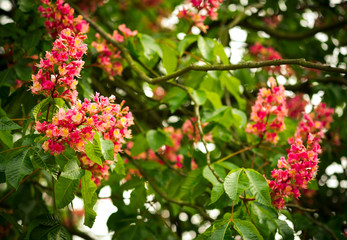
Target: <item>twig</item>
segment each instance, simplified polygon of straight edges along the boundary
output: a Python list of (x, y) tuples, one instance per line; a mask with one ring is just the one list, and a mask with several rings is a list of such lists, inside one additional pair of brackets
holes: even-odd
[(199, 106), (196, 102), (194, 107), (195, 111), (195, 113), (197, 120), (197, 124), (200, 136), (200, 138), (204, 146), (206, 152), (206, 156), (207, 164), (209, 168), (214, 175), (217, 179), (219, 182), (224, 183), (224, 180), (220, 177), (212, 166), (210, 156), (210, 152), (207, 147), (207, 144), (204, 138), (204, 134), (202, 128), (200, 115), (199, 110)]
[[(27, 176), (21, 181), (19, 185), (21, 185), (23, 183), (37, 172), (41, 169), (39, 168), (38, 168), (34, 170), (31, 174)], [(0, 199), (0, 203), (4, 200), (15, 191), (15, 188), (12, 188), (5, 196)]]
[(306, 212), (304, 212), (305, 216), (308, 218), (314, 223), (322, 228), (329, 233), (330, 233), (333, 239), (338, 240), (337, 236), (336, 235), (327, 225), (320, 222), (315, 219), (309, 214)]
[(23, 145), (25, 146), (21, 146), (9, 149), (5, 150), (0, 152), (0, 154), (11, 151), (23, 148), (28, 147), (30, 147), (30, 145)]
[(247, 147), (236, 152), (232, 153), (229, 155), (225, 157), (220, 159), (217, 161), (215, 162), (218, 163), (222, 162), (232, 157), (241, 153), (249, 150), (253, 148), (255, 146), (250, 146), (248, 147)]
[(316, 209), (305, 208), (297, 204), (295, 204), (287, 203), (286, 206), (289, 207), (296, 208), (303, 211), (310, 212), (315, 212), (318, 210)]
[(207, 220), (212, 221), (210, 222), (214, 221), (202, 208), (193, 204), (174, 199), (171, 199), (166, 193), (162, 192), (160, 188), (156, 185), (154, 180), (138, 163), (129, 155), (124, 152), (124, 153), (132, 164), (139, 170), (141, 174), (149, 183), (153, 189), (155, 191), (164, 199), (169, 202), (182, 206), (186, 206), (194, 209), (198, 211), (201, 216)]

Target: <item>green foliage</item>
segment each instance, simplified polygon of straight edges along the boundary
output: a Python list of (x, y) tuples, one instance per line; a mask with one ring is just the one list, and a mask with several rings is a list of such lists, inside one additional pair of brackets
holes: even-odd
[(85, 225), (91, 228), (93, 225), (96, 217), (96, 213), (93, 209), (94, 206), (97, 200), (97, 196), (96, 191), (97, 188), (95, 184), (91, 179), (91, 173), (87, 170), (85, 174), (81, 179), (81, 189), (82, 197), (84, 202), (85, 216), (84, 225)]
[[(76, 87), (79, 99), (89, 98), (96, 92), (108, 97), (115, 94), (117, 105), (128, 106), (136, 124), (131, 127), (132, 139), (120, 139), (116, 144), (108, 138), (124, 123), (109, 121), (110, 135), (95, 133), (92, 141), (83, 140), (86, 154), (92, 163), (86, 167), (83, 151), (76, 151), (72, 143), (64, 143), (62, 152), (56, 155), (42, 149), (50, 134), (40, 134), (35, 128), (37, 121), (51, 123), (59, 108), (72, 109), (69, 101), (50, 94), (33, 95), (30, 90), (33, 74), (37, 74), (41, 60), (52, 48), (54, 40), (46, 29), (45, 20), (37, 9), (42, 3), (38, 0), (19, 0), (2, 3), (0, 14), (0, 143), (0, 234), (3, 239), (72, 239), (72, 234), (88, 239), (82, 225), (93, 227), (97, 215), (96, 204), (104, 186), (111, 187), (110, 199), (117, 210), (107, 219), (107, 226), (114, 239), (181, 239), (187, 233), (199, 240), (235, 239), (238, 235), (245, 239), (276, 239), (279, 233), (283, 239), (293, 240), (296, 235), (301, 239), (344, 239), (346, 208), (346, 175), (347, 137), (346, 50), (346, 5), (329, 1), (245, 1), (224, 1), (218, 11), (218, 20), (206, 19), (207, 31), (199, 31), (187, 14), (171, 27), (172, 11), (182, 8), (183, 0), (144, 1), (106, 1), (97, 5), (95, 1), (69, 1), (76, 18), (80, 7), (100, 28), (91, 23), (85, 42), (88, 48), (87, 54), (83, 56), (84, 65)], [(285, 128), (279, 135), (278, 144), (267, 143), (265, 138), (246, 133), (253, 106), (260, 88), (267, 87), (268, 77), (275, 77), (286, 89), (286, 96), (301, 96), (311, 103), (305, 111), (323, 101), (336, 111), (329, 129), (323, 129), (325, 136), (320, 143), (319, 170), (297, 201), (289, 197), (285, 199), (288, 206), (282, 211), (272, 206), (271, 191), (268, 182), (280, 156), (287, 156), (288, 138), (293, 137), (304, 111), (298, 107), (303, 101), (289, 104), (288, 112), (299, 111), (298, 118), (289, 115), (284, 118)], [(111, 36), (116, 29), (125, 38), (113, 46), (108, 42), (107, 51), (99, 53), (93, 42), (104, 41), (104, 34)], [(288, 65), (257, 67), (266, 60), (278, 59), (304, 59), (310, 63), (309, 68), (298, 63)], [(118, 27), (123, 23), (133, 31), (139, 31), (135, 37), (125, 36)], [(82, 198), (84, 205), (84, 221), (73, 201), (77, 197)], [(115, 69), (122, 65), (122, 74), (109, 75), (104, 68)], [(260, 43), (263, 47), (257, 55), (251, 47)], [(58, 78), (61, 70), (53, 65), (52, 71)], [(200, 132), (196, 122), (198, 114), (202, 123)], [(103, 179), (96, 184), (93, 179), (102, 175)], [(96, 124), (95, 128), (102, 129), (107, 127)], [(207, 144), (206, 148), (201, 139), (201, 133)], [(114, 151), (118, 146), (122, 144), (120, 151)], [(335, 179), (339, 183), (332, 188)]]

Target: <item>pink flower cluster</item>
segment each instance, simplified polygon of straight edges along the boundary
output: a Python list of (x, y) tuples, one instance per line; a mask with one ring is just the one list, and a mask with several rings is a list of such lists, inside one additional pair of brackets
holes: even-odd
[(76, 19), (73, 15), (75, 10), (68, 5), (70, 4), (65, 3), (64, 0), (57, 0), (54, 4), (49, 0), (41, 0), (42, 3), (46, 5), (46, 8), (39, 6), (38, 10), (41, 12), (41, 16), (47, 19), (45, 22), (45, 25), (53, 39), (56, 38), (63, 29), (70, 28), (73, 32), (78, 33), (87, 33), (89, 29), (88, 23), (83, 19), (80, 14)]
[[(121, 53), (116, 47), (111, 44), (109, 44), (98, 34), (96, 34), (97, 41), (92, 42), (92, 45), (97, 51), (99, 53), (97, 59), (100, 67), (110, 76), (121, 75), (123, 69)], [(123, 24), (118, 26), (119, 31), (123, 34), (121, 34), (116, 30), (115, 30), (112, 37), (118, 42), (124, 42), (124, 38), (132, 37), (137, 35), (137, 31), (132, 31)]]
[(59, 38), (54, 41), (52, 52), (46, 52), (45, 58), (40, 58), (39, 70), (37, 74), (32, 76), (33, 86), (30, 88), (33, 94), (43, 94), (47, 97), (51, 96), (53, 98), (62, 98), (73, 103), (75, 102), (78, 94), (76, 90), (77, 80), (74, 78), (79, 76), (84, 63), (81, 59), (87, 50), (87, 45), (82, 42), (86, 37), (86, 35), (77, 35), (70, 29), (68, 28), (61, 31)]
[[(251, 46), (250, 47), (250, 54), (256, 58), (256, 60), (262, 61), (271, 60), (275, 60), (282, 59), (282, 57), (280, 53), (276, 51), (271, 47), (265, 47), (259, 43), (258, 42)], [(284, 65), (280, 66), (271, 66), (264, 68), (268, 70), (271, 74), (276, 73), (284, 75), (289, 75), (289, 76), (293, 74), (293, 70), (287, 65)]]
[(268, 180), (268, 184), (272, 191), (271, 192), (272, 204), (279, 209), (283, 209), (286, 199), (290, 197), (300, 198), (300, 189), (307, 189), (308, 182), (315, 176), (318, 166), (318, 154), (321, 152), (320, 145), (314, 140), (315, 136), (309, 133), (307, 141), (307, 148), (303, 145), (303, 141), (300, 138), (295, 140), (288, 153), (287, 158), (281, 157), (277, 165), (278, 169), (273, 170), (271, 175), (274, 180)]
[(78, 2), (78, 6), (85, 12), (89, 12), (94, 13), (97, 9), (99, 7), (103, 6), (106, 2), (106, 0), (81, 0), (79, 1)]
[[(180, 148), (183, 135), (180, 129), (174, 129), (172, 126), (163, 128), (163, 131), (169, 134), (170, 137), (173, 144), (172, 146), (166, 145), (163, 146), (159, 149), (157, 151), (162, 158), (175, 165), (176, 168), (180, 168), (182, 167), (183, 155), (179, 154), (178, 152)], [(155, 153), (152, 149), (149, 149), (148, 151), (140, 154), (136, 156), (133, 156), (134, 159), (145, 159), (149, 161), (153, 161), (158, 162), (162, 164), (164, 164), (162, 161)], [(131, 149), (133, 146), (133, 142), (129, 142), (127, 145), (128, 149)], [(127, 154), (130, 154), (129, 150)]]
[(305, 111), (305, 108), (308, 103), (303, 97), (303, 94), (297, 94), (294, 98), (288, 97), (287, 96), (286, 101), (288, 112), (288, 116), (292, 118), (297, 120), (300, 119), (300, 118)]
[(273, 15), (265, 17), (264, 17), (263, 21), (267, 24), (266, 25), (270, 27), (271, 28), (276, 28), (281, 22), (283, 17), (281, 16), (283, 15)]
[(279, 138), (277, 133), (285, 129), (284, 118), (287, 114), (286, 100), (284, 91), (286, 91), (282, 85), (277, 86), (276, 80), (272, 77), (268, 80), (272, 89), (262, 88), (260, 89), (255, 103), (252, 107), (252, 110), (250, 118), (254, 123), (248, 123), (246, 128), (246, 132), (256, 135), (261, 139), (263, 139), (265, 134), (265, 141), (275, 144), (278, 142)]
[(205, 18), (209, 18), (213, 21), (217, 20), (218, 16), (217, 10), (218, 10), (220, 6), (223, 2), (223, 0), (189, 0), (188, 2), (190, 3), (191, 7), (188, 9), (185, 8), (178, 13), (178, 17), (186, 19), (191, 22), (202, 31), (206, 33), (208, 26), (203, 23), (207, 19)]
[[(291, 146), (288, 152), (287, 161), (283, 156), (278, 162), (277, 167), (280, 169), (274, 169), (272, 172), (272, 177), (275, 180), (268, 180), (269, 186), (271, 189), (272, 204), (281, 210), (284, 207), (285, 199), (292, 197), (299, 198), (301, 189), (307, 189), (308, 182), (315, 176), (318, 169), (318, 154), (322, 153), (319, 143), (324, 136), (324, 131), (326, 131), (332, 121), (332, 115), (335, 109), (327, 108), (325, 103), (320, 103), (311, 114), (305, 114), (298, 126), (294, 138), (287, 139)], [(303, 142), (307, 141), (307, 148), (304, 147)]]
[(108, 166), (105, 166), (110, 162), (106, 162), (103, 166), (99, 166), (90, 160), (85, 153), (85, 146), (88, 142), (92, 141), (97, 131), (104, 139), (112, 141), (114, 145), (113, 150), (115, 159), (126, 138), (131, 138), (131, 130), (129, 128), (133, 123), (133, 117), (128, 107), (123, 107), (124, 101), (120, 104), (114, 104), (115, 96), (109, 98), (101, 96), (97, 93), (92, 100), (85, 99), (84, 102), (78, 101), (69, 109), (60, 108), (58, 112), (52, 119), (51, 123), (37, 121), (35, 129), (40, 133), (45, 134), (47, 140), (43, 143), (42, 148), (46, 151), (50, 151), (52, 155), (61, 153), (68, 146), (76, 151), (83, 167), (92, 171), (94, 179), (102, 179), (98, 176), (105, 177), (104, 172), (107, 172)]
[[(189, 138), (187, 139), (194, 141), (194, 143), (196, 143), (200, 141), (201, 139), (200, 135), (196, 121), (196, 119), (194, 116), (191, 120), (187, 120), (183, 123), (182, 128), (183, 133)], [(204, 140), (207, 142), (212, 142), (212, 133), (210, 132), (206, 134), (204, 134)], [(207, 123), (203, 123), (202, 126), (203, 129), (205, 127), (209, 124)]]
[[(315, 140), (320, 143), (321, 139), (323, 139), (325, 135), (325, 131), (330, 128), (330, 124), (333, 120), (334, 109), (332, 108), (328, 108), (325, 103), (320, 103), (314, 110), (314, 111), (309, 114), (304, 114), (304, 118), (300, 121), (295, 134), (295, 139), (299, 138), (304, 140), (307, 139), (308, 134), (310, 133), (314, 135), (315, 135)], [(291, 138), (290, 141), (292, 141)]]

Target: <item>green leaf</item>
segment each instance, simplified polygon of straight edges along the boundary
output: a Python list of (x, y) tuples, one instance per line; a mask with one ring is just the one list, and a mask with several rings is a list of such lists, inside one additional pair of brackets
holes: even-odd
[(23, 46), (25, 50), (29, 51), (31, 49), (35, 48), (38, 44), (42, 35), (42, 31), (38, 30), (40, 29), (35, 29), (35, 31), (32, 31), (28, 33), (24, 42), (23, 41)]
[(41, 147), (34, 147), (33, 149), (35, 153), (31, 160), (34, 166), (35, 167), (39, 167), (44, 170), (45, 170), (50, 173), (51, 173), (56, 179), (59, 171), (59, 168), (55, 161), (54, 157), (50, 154), (48, 153), (44, 153)]
[(117, 153), (117, 158), (116, 165), (115, 169), (114, 169), (117, 174), (121, 176), (125, 176), (126, 174), (126, 169), (125, 167), (123, 158), (118, 154)]
[(80, 167), (77, 162), (78, 161), (76, 157), (75, 159), (70, 159), (70, 161), (68, 161), (64, 167), (63, 172), (62, 170), (61, 177), (62, 177), (73, 180), (77, 180), (81, 178), (85, 173), (85, 170), (80, 168)]
[(169, 105), (170, 110), (172, 113), (176, 111), (180, 106), (188, 100), (188, 96), (186, 92), (182, 89), (177, 87), (173, 87), (168, 90), (165, 96), (163, 101), (168, 103)]
[(214, 92), (208, 91), (205, 90), (206, 96), (207, 98), (211, 103), (214, 109), (218, 109), (222, 107), (222, 103), (220, 99), (220, 95), (218, 95), (218, 94)]
[(110, 140), (105, 140), (102, 138), (100, 138), (100, 144), (103, 156), (105, 160), (114, 160), (114, 150), (113, 152), (114, 145), (112, 141)]
[(17, 63), (14, 68), (18, 78), (24, 81), (30, 81), (31, 79), (32, 72), (32, 68), (28, 66), (27, 65), (22, 63)]
[(7, 182), (17, 189), (18, 189), (20, 181), (21, 181), (23, 177), (31, 173), (32, 173), (33, 170), (31, 162), (29, 153), (29, 149), (27, 149), (22, 151), (18, 154), (11, 160), (8, 163), (5, 171), (7, 179)]
[(103, 157), (102, 150), (101, 150), (99, 134), (96, 132), (94, 135), (94, 137), (93, 142), (88, 142), (85, 146), (85, 150), (87, 155), (90, 159), (92, 161), (96, 163), (101, 166), (103, 165), (103, 161), (102, 161), (101, 157)]
[(19, 129), (22, 127), (20, 126), (12, 121), (12, 120), (7, 117), (1, 117), (0, 120), (0, 131), (7, 130), (12, 130)]
[(223, 239), (227, 240), (228, 239), (224, 237), (226, 237), (230, 222), (229, 221), (227, 222), (223, 225), (215, 229), (214, 230), (211, 235), (209, 239), (212, 240), (225, 240)]
[(183, 40), (179, 42), (178, 47), (178, 53), (180, 57), (182, 56), (187, 47), (191, 45), (193, 43), (197, 41), (198, 37), (199, 36), (193, 35), (187, 35)]
[(238, 109), (234, 108), (232, 110), (233, 119), (233, 123), (235, 127), (242, 128), (246, 125), (247, 121), (247, 117), (245, 113), (242, 111)]
[(222, 196), (224, 192), (224, 188), (222, 183), (217, 183), (219, 184), (214, 185), (211, 192), (211, 200), (209, 204), (211, 204), (215, 202)]
[(14, 70), (13, 68), (9, 68), (0, 72), (0, 87), (4, 85), (10, 85), (13, 80), (14, 82), (15, 73), (14, 75)]
[(225, 179), (224, 184), (224, 189), (226, 193), (230, 198), (231, 199), (237, 203), (239, 199), (239, 195), (242, 194), (243, 191), (247, 189), (249, 185), (249, 181), (246, 176), (244, 172), (244, 169), (235, 169), (230, 172)]
[(19, 0), (18, 3), (19, 5), (19, 9), (23, 12), (27, 12), (33, 9), (36, 5), (35, 1), (29, 0)]
[(162, 62), (163, 66), (166, 70), (167, 74), (170, 74), (176, 70), (178, 61), (177, 60), (177, 55), (176, 51), (171, 48), (171, 47), (164, 44), (160, 44), (161, 50), (163, 54), (162, 58)]
[(204, 39), (202, 36), (199, 36), (198, 39), (198, 47), (202, 55), (206, 60), (211, 61), (215, 60), (215, 55), (213, 50), (214, 48), (214, 42), (211, 40), (207, 38)]
[(48, 232), (47, 235), (47, 239), (50, 240), (72, 240), (72, 237), (70, 233), (64, 226), (60, 225), (56, 225), (52, 227), (51, 227)]
[(280, 235), (282, 236), (284, 240), (294, 240), (294, 232), (292, 228), (291, 229), (287, 223), (288, 222), (282, 221), (284, 220), (275, 219), (276, 223), (277, 223)]
[(226, 65), (230, 64), (229, 58), (227, 56), (224, 49), (224, 46), (220, 43), (214, 40), (213, 43), (214, 41), (214, 46), (213, 51), (215, 55), (220, 57), (221, 62)]
[(93, 181), (91, 179), (91, 172), (87, 171), (86, 170), (86, 174), (82, 177), (81, 182), (81, 191), (85, 209), (85, 216), (84, 225), (85, 225), (91, 228), (93, 225), (96, 217), (96, 213), (93, 209), (94, 206), (97, 200), (97, 196), (96, 191), (97, 187)]
[(54, 98), (54, 101), (57, 107), (62, 108), (63, 108), (63, 107), (65, 103), (64, 99), (60, 98)]
[(269, 206), (271, 206), (271, 200), (269, 192), (269, 186), (267, 182), (263, 176), (258, 172), (252, 169), (246, 169), (245, 171), (249, 179), (250, 185), (250, 190), (254, 196), (257, 201), (262, 204)]
[(162, 146), (165, 145), (166, 140), (166, 136), (163, 132), (156, 130), (149, 130), (146, 134), (146, 138), (149, 145), (152, 150), (155, 151)]
[(148, 148), (149, 147), (146, 139), (145, 134), (137, 134), (133, 139), (133, 145), (131, 149), (131, 154), (132, 156), (136, 156), (143, 152), (145, 152)]
[[(214, 185), (216, 185), (220, 184), (220, 183), (216, 177), (208, 166), (205, 166), (202, 173), (204, 178), (206, 179)], [(216, 170), (215, 166), (213, 165), (212, 164), (212, 168)]]
[(152, 55), (157, 54), (162, 58), (163, 56), (163, 54), (161, 49), (154, 39), (148, 35), (144, 34), (138, 34), (138, 36), (142, 45), (144, 49), (144, 54), (145, 56), (149, 61), (152, 57)]
[(58, 180), (58, 181), (55, 182), (54, 191), (55, 189), (55, 199), (57, 208), (62, 208), (68, 205), (73, 200), (75, 196), (74, 193), (78, 188), (79, 184), (79, 180), (73, 180), (60, 176)]
[(239, 108), (244, 109), (246, 105), (246, 101), (240, 95), (240, 91), (239, 89), (241, 84), (240, 80), (226, 72), (222, 72), (224, 73), (221, 73), (220, 78), (221, 82), (223, 85), (228, 91), (234, 97), (238, 103)]
[(31, 112), (35, 120), (36, 122), (37, 120), (38, 115), (44, 107), (50, 103), (51, 99), (52, 98), (47, 98), (45, 99), (36, 105), (32, 110), (32, 112)]
[(13, 137), (10, 130), (6, 131), (0, 131), (0, 138), (1, 142), (7, 146), (9, 148), (13, 148)]
[(263, 240), (263, 238), (260, 234), (259, 232), (253, 224), (249, 221), (248, 220), (234, 219), (233, 221), (235, 230), (241, 235), (243, 240)]
[(199, 105), (203, 105), (206, 101), (207, 97), (206, 98), (206, 94), (204, 90), (197, 90), (189, 88), (190, 91), (191, 89), (191, 93), (192, 97), (197, 104)]

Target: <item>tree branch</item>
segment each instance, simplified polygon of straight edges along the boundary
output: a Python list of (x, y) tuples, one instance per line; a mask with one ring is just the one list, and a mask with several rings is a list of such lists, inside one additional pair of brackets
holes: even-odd
[(193, 64), (180, 70), (168, 75), (151, 79), (150, 82), (152, 84), (164, 82), (174, 78), (176, 78), (190, 71), (209, 71), (213, 70), (226, 71), (232, 70), (243, 69), (259, 68), (271, 66), (290, 65), (296, 65), (308, 68), (317, 69), (328, 72), (332, 72), (341, 73), (347, 74), (347, 69), (343, 68), (339, 68), (311, 62), (306, 60), (302, 58), (303, 59), (285, 59), (264, 61), (254, 62), (247, 62), (238, 64), (222, 65), (204, 65), (202, 66)]
[[(249, 68), (258, 68), (270, 66), (291, 65), (296, 65), (308, 68), (317, 69), (328, 72), (332, 72), (341, 73), (347, 74), (347, 69), (328, 66), (326, 65), (310, 62), (303, 59), (285, 59), (275, 60), (256, 62), (249, 62), (237, 64), (223, 65), (206, 65), (202, 66), (196, 65), (191, 65), (175, 72), (171, 74), (164, 76), (152, 78), (148, 77), (137, 65), (126, 47), (118, 42), (114, 39), (106, 32), (95, 22), (85, 15), (78, 7), (73, 4), (70, 4), (78, 13), (82, 15), (85, 19), (105, 40), (121, 50), (123, 56), (128, 63), (130, 67), (135, 71), (139, 78), (151, 84), (155, 84), (167, 81), (178, 77), (190, 71), (206, 71), (217, 70), (222, 71), (242, 69)], [(345, 20), (334, 26), (336, 27), (346, 24), (347, 20)], [(327, 28), (325, 25), (325, 28), (321, 27), (319, 31), (314, 30), (318, 32)], [(331, 25), (328, 26), (332, 27)]]

